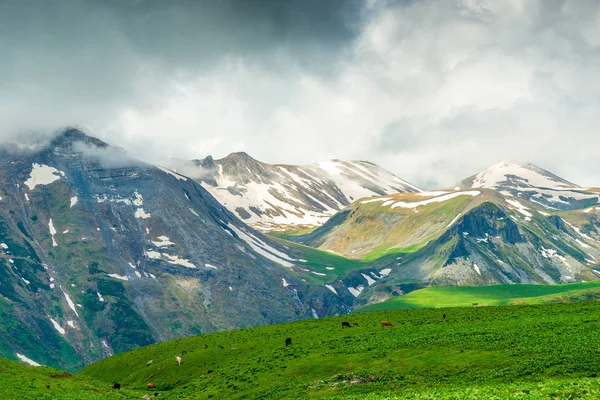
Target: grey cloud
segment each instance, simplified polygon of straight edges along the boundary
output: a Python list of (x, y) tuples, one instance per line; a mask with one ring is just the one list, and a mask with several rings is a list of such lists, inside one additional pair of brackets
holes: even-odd
[(367, 159), (381, 165), (413, 183), (427, 187), (446, 187), (502, 159), (528, 160), (582, 185), (600, 185), (599, 171), (600, 82), (596, 78), (600, 60), (600, 3), (589, 0), (470, 0), (436, 1), (350, 0), (260, 1), (256, 0), (190, 1), (113, 0), (101, 2), (78, 0), (48, 1), (0, 1), (0, 96), (0, 138), (14, 132), (51, 130), (61, 125), (84, 124), (107, 141), (124, 146), (138, 157), (151, 159), (221, 157), (232, 151), (246, 151), (256, 158), (271, 163), (309, 163), (328, 158)]

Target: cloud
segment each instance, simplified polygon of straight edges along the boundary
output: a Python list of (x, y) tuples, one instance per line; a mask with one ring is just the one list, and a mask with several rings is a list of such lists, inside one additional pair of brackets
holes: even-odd
[(595, 77), (600, 66), (600, 13), (597, 1), (476, 0), (432, 1), (274, 1), (166, 2), (146, 0), (94, 2), (81, 0), (0, 2), (0, 51), (9, 62), (0, 63), (0, 116), (2, 136), (33, 130), (50, 130), (64, 124), (83, 124), (111, 143), (120, 144), (142, 159), (219, 157), (240, 149), (266, 162), (309, 163), (328, 158), (368, 159), (417, 184), (428, 187), (446, 187), (504, 158), (530, 161), (583, 185), (600, 185), (595, 171), (599, 170), (600, 83)]

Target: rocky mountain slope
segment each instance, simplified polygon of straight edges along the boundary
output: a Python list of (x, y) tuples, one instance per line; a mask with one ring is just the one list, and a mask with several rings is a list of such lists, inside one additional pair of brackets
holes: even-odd
[(210, 156), (202, 160), (184, 161), (171, 160), (167, 163), (170, 168), (196, 180), (233, 213), (245, 222), (259, 229), (279, 229), (322, 225), (328, 218), (354, 201), (361, 198), (400, 192), (419, 192), (419, 189), (374, 164), (364, 161), (352, 161), (332, 160), (305, 166), (267, 164), (256, 160), (245, 153), (233, 153), (224, 158), (215, 160)]
[(113, 353), (172, 338), (212, 331), (310, 318), (341, 312), (352, 303), (352, 296), (331, 298), (331, 291), (311, 277), (322, 279), (326, 273), (314, 274), (312, 268), (319, 263), (297, 257), (298, 249), (293, 250), (249, 228), (219, 203), (201, 186), (192, 180), (166, 169), (143, 163), (108, 145), (75, 129), (69, 129), (41, 148), (26, 151), (3, 147), (0, 159), (0, 356), (32, 360), (41, 364), (73, 369)]
[[(507, 283), (560, 283), (599, 279), (600, 273), (600, 221), (599, 190), (577, 188), (572, 190), (586, 195), (587, 200), (578, 204), (583, 207), (573, 209), (577, 203), (572, 203), (569, 210), (552, 210), (544, 203), (520, 195), (519, 188), (503, 185), (500, 191), (485, 188), (389, 195), (359, 201), (334, 216), (320, 228), (308, 234), (296, 237), (297, 241), (316, 248), (349, 257), (368, 261), (375, 272), (361, 281), (358, 303), (379, 301), (392, 295), (404, 292), (408, 283), (415, 285), (485, 285)], [(524, 180), (512, 177), (516, 181)]]

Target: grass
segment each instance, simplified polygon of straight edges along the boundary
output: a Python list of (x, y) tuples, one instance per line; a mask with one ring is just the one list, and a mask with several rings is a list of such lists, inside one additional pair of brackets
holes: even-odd
[(0, 398), (4, 400), (21, 399), (50, 400), (78, 400), (115, 399), (130, 399), (134, 398), (141, 399), (145, 392), (127, 389), (117, 391), (112, 388), (112, 384), (101, 382), (89, 377), (74, 375), (56, 369), (44, 367), (33, 367), (17, 362), (4, 359), (0, 359)]
[(306, 261), (298, 264), (299, 266), (321, 274), (325, 274), (325, 276), (316, 275), (311, 273), (299, 273), (298, 276), (316, 283), (324, 284), (332, 281), (337, 278), (347, 276), (351, 271), (368, 268), (369, 264), (359, 260), (354, 260), (332, 253), (316, 249), (297, 243), (288, 241), (282, 238), (272, 237), (277, 241), (288, 249), (288, 253), (292, 254), (298, 258)]
[(558, 301), (563, 299), (576, 301), (578, 297), (584, 299), (589, 295), (600, 294), (600, 281), (554, 285), (510, 285), (476, 286), (432, 287), (417, 290), (401, 296), (395, 297), (384, 302), (363, 307), (359, 311), (369, 311), (420, 308), (449, 307), (460, 307), (471, 306), (474, 302), (483, 305), (533, 304), (538, 303)]
[[(427, 309), (374, 312), (204, 335), (150, 346), (118, 355), (91, 365), (83, 370), (79, 376), (106, 382), (120, 381), (125, 389), (143, 391), (148, 382), (156, 383), (165, 399), (258, 399), (327, 398), (353, 399), (408, 398), (534, 398), (567, 398), (571, 396), (597, 398), (600, 391), (597, 375), (600, 371), (600, 348), (594, 345), (600, 340), (600, 302), (553, 304), (468, 308)], [(342, 329), (340, 323), (345, 320), (358, 323), (358, 327)], [(185, 350), (183, 362), (179, 368), (173, 358)], [(390, 320), (395, 326), (383, 329), (380, 320)], [(284, 346), (286, 336), (294, 341), (290, 347)]]

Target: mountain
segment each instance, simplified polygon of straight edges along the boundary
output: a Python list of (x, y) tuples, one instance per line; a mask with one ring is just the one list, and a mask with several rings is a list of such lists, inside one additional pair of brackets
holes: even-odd
[(322, 225), (328, 218), (354, 201), (361, 198), (400, 192), (420, 192), (418, 188), (408, 183), (376, 165), (366, 161), (352, 161), (332, 160), (305, 166), (299, 166), (278, 164), (274, 165), (263, 163), (254, 159), (244, 152), (230, 154), (222, 159), (215, 160), (210, 156), (204, 159), (190, 161), (172, 160), (167, 163), (168, 167), (194, 179), (206, 189), (222, 204), (246, 223), (263, 230), (292, 228)]
[(248, 227), (219, 203), (200, 184), (167, 169), (144, 163), (111, 146), (76, 129), (68, 129), (45, 145), (29, 151), (9, 146), (0, 149), (0, 356), (16, 359), (18, 354), (43, 364), (72, 370), (111, 354), (167, 339), (220, 330), (281, 322), (345, 312), (353, 300), (351, 295), (336, 297), (321, 282), (329, 272), (309, 255), (301, 259), (302, 249), (297, 246), (293, 249)]
[(322, 250), (367, 261), (377, 273), (364, 277), (357, 304), (379, 301), (425, 285), (491, 285), (507, 283), (531, 283), (546, 284), (596, 280), (600, 274), (595, 268), (600, 268), (600, 207), (595, 206), (574, 210), (550, 212), (539, 203), (516, 197), (509, 193), (487, 189), (474, 189), (466, 191), (443, 191), (388, 195), (356, 202), (334, 216), (324, 225), (311, 233), (295, 237), (296, 241)]
[(500, 191), (507, 195), (511, 195), (523, 198), (536, 203), (549, 210), (567, 210), (588, 207), (597, 203), (598, 195), (598, 190), (591, 190), (583, 188), (532, 164), (524, 164), (513, 161), (504, 161), (494, 165), (478, 174), (464, 180), (456, 186), (455, 190), (464, 190), (482, 188), (488, 188)]

